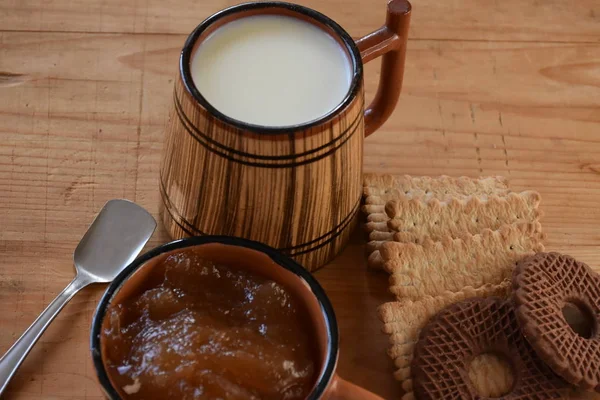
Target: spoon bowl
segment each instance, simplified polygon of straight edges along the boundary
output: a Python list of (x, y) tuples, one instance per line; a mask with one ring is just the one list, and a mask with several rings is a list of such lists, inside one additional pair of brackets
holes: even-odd
[(146, 210), (134, 203), (126, 200), (111, 200), (106, 204), (94, 220), (74, 251), (74, 264), (78, 274), (86, 274), (94, 279), (94, 283), (109, 283), (128, 265), (136, 258), (152, 235), (156, 227), (156, 223), (154, 219)]

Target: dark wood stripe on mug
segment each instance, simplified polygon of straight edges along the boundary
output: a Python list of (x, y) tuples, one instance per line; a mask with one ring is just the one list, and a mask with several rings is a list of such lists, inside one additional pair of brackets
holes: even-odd
[[(346, 217), (345, 222), (336, 232), (331, 232), (332, 236), (323, 242), (317, 245), (301, 251), (293, 251), (293, 249), (277, 249), (281, 252), (293, 257), (313, 252), (327, 245), (340, 236), (346, 230), (358, 211), (358, 203), (356, 208)], [(194, 236), (198, 235), (205, 236), (209, 235), (196, 228), (193, 228), (194, 231), (189, 230), (178, 221), (182, 218), (174, 215), (173, 211), (167, 207), (165, 202), (165, 206), (164, 208), (170, 216), (172, 221), (189, 236)], [(308, 245), (308, 243), (296, 246), (294, 246), (294, 249), (298, 247), (304, 247)], [(164, 199), (164, 194), (161, 190), (161, 195)], [(312, 240), (311, 243), (316, 241)]]
[[(187, 228), (181, 224), (180, 220), (183, 221), (185, 220), (179, 216), (174, 214), (174, 210), (169, 207), (170, 201), (168, 197), (164, 192), (161, 185), (159, 192), (163, 201), (163, 208), (170, 216), (172, 221), (189, 236), (194, 236), (198, 235), (207, 236), (207, 235), (196, 228), (193, 228), (193, 231)], [(177, 238), (172, 238), (175, 239)]]
[[(162, 176), (159, 176), (159, 192), (162, 198), (164, 204), (164, 208), (168, 211), (172, 218), (177, 224), (183, 230), (188, 234), (192, 236), (196, 234), (207, 235), (205, 232), (203, 232), (189, 222), (183, 217), (177, 211), (171, 200), (166, 192), (165, 186), (163, 181)], [(180, 224), (184, 222), (187, 228)]]
[[(348, 217), (347, 221), (344, 225), (335, 235), (323, 242), (316, 246), (297, 252), (293, 252), (287, 249), (277, 249), (287, 255), (291, 257), (295, 257), (306, 254), (314, 252), (327, 245), (340, 237), (340, 235), (344, 233), (348, 226), (352, 221), (358, 211), (358, 206)], [(170, 216), (172, 221), (183, 231), (190, 236), (208, 236), (207, 234), (203, 233), (199, 230), (195, 229), (196, 233), (192, 232), (183, 226), (173, 214), (165, 205), (164, 209)]]
[[(187, 233), (194, 236), (194, 232), (201, 235), (207, 235), (209, 234), (200, 230), (185, 219), (175, 208), (166, 191), (162, 177), (159, 177), (159, 187), (161, 195), (165, 204), (165, 208), (169, 209), (169, 213), (173, 218), (174, 214), (178, 217), (175, 219), (179, 226)], [(357, 200), (350, 213), (346, 215), (342, 221), (330, 231), (313, 240), (295, 246), (287, 247), (282, 247), (278, 250), (285, 251), (290, 251), (306, 247), (325, 239), (339, 231), (343, 230), (344, 227), (347, 226), (358, 209), (360, 204), (361, 197), (360, 195), (358, 200)], [(183, 223), (187, 226), (187, 228), (180, 224)]]
[[(342, 206), (339, 202), (339, 193), (337, 190), (333, 190), (331, 194), (330, 201), (330, 217), (332, 226), (336, 224), (336, 221), (339, 221), (338, 217), (339, 211)], [(337, 182), (337, 165), (338, 159), (337, 154), (330, 157), (330, 166), (331, 182)], [(330, 123), (328, 130), (332, 136), (334, 135), (333, 128)], [(330, 247), (330, 252), (334, 251), (334, 249)], [(345, 158), (340, 156), (339, 159), (343, 160)], [(330, 253), (329, 256), (334, 256)], [(344, 121), (340, 122), (343, 123)]]
[[(330, 231), (318, 238), (305, 243), (290, 247), (284, 247), (278, 248), (278, 250), (294, 256), (304, 254), (318, 249), (328, 244), (344, 231), (358, 211), (360, 204), (360, 197), (349, 214), (345, 217), (343, 221)], [(168, 212), (174, 222), (187, 234), (191, 236), (197, 235), (201, 235), (205, 236), (209, 234), (200, 230), (192, 225), (181, 216), (173, 206), (168, 195), (166, 194), (161, 177), (160, 182), (160, 194), (163, 200), (165, 210)], [(301, 251), (295, 251), (303, 248), (307, 248)], [(310, 247), (317, 242), (317, 245)], [(325, 240), (324, 243), (320, 241)]]
[[(202, 193), (205, 189), (205, 181), (210, 179), (208, 169), (211, 162), (212, 161), (210, 157), (203, 157), (202, 163), (202, 167), (200, 177), (200, 181), (198, 186), (197, 199), (202, 199), (203, 197)], [(203, 212), (201, 212), (205, 204), (196, 204), (197, 212), (194, 218), (194, 224), (191, 226), (198, 226), (202, 222), (199, 220), (207, 215)], [(212, 133), (213, 126), (212, 123), (209, 127), (209, 133)]]
[[(299, 166), (314, 162), (326, 157), (336, 151), (354, 135), (357, 129), (364, 118), (364, 114), (358, 114), (350, 126), (334, 139), (327, 143), (309, 151), (288, 156), (266, 156), (241, 152), (226, 146), (216, 141), (205, 134), (195, 127), (184, 112), (176, 95), (174, 95), (175, 109), (180, 120), (186, 131), (204, 147), (210, 151), (232, 161), (241, 163), (245, 165), (270, 168), (272, 167), (279, 168)], [(312, 158), (301, 161), (285, 163), (255, 163), (243, 160), (230, 155), (216, 149), (210, 146), (211, 144), (231, 154), (252, 159), (269, 160), (275, 161), (284, 160), (295, 160), (317, 152), (342, 141), (326, 152)]]
[[(355, 215), (359, 208), (361, 198), (359, 198), (355, 205), (352, 209), (337, 226), (330, 231), (323, 235), (319, 237), (308, 242), (287, 248), (282, 248), (278, 250), (285, 251), (291, 251), (299, 249), (327, 239), (327, 244), (332, 238), (327, 237), (333, 235), (334, 238), (339, 235), (350, 222)], [(295, 253), (296, 254), (301, 254), (305, 252)], [(312, 250), (316, 249), (311, 247)], [(318, 245), (320, 247), (322, 243)]]
[(204, 143), (191, 132), (188, 126), (182, 121), (184, 127), (200, 144), (208, 150), (230, 161), (236, 162), (244, 165), (263, 168), (292, 168), (304, 165), (318, 161), (334, 153), (346, 143), (354, 135), (363, 119), (363, 115), (361, 115), (358, 121), (359, 123), (355, 125), (350, 134), (345, 137), (343, 141), (336, 146), (325, 153), (323, 153), (316, 157), (293, 163), (255, 163), (242, 160), (236, 158), (228, 155), (213, 148)]
[[(287, 185), (286, 196), (284, 204), (284, 209), (289, 210), (294, 210), (296, 189), (296, 182), (297, 180), (295, 167), (288, 170), (289, 175), (288, 181), (294, 184)], [(293, 239), (293, 218), (289, 217), (284, 219), (281, 238), (280, 237), (279, 247), (290, 247)], [(295, 153), (295, 141), (294, 134), (290, 133), (288, 137), (291, 153)]]
[(280, 251), (293, 257), (313, 252), (327, 245), (337, 239), (338, 239), (341, 234), (343, 234), (353, 220), (357, 213), (359, 208), (357, 203), (357, 207), (347, 216), (344, 224), (337, 231), (333, 233), (331, 237), (315, 246), (306, 249), (301, 251), (292, 251), (285, 249), (279, 249)]

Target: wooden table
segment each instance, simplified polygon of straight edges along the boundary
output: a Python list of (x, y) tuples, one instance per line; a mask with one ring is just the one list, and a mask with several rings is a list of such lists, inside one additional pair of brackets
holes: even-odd
[[(228, 0), (140, 0), (123, 2), (119, 0), (5, 0), (0, 3), (0, 267), (0, 353), (4, 352), (73, 276), (71, 253), (88, 225), (107, 199), (129, 198), (157, 214), (159, 198), (157, 180), (163, 133), (180, 48), (191, 29), (208, 15), (235, 2)], [(537, 189), (543, 196), (544, 224), (549, 249), (567, 252), (600, 270), (600, 3), (596, 0), (546, 0), (462, 1), (414, 0), (404, 88), (398, 109), (381, 130), (365, 141), (365, 171), (421, 175), (508, 175), (514, 189)], [(386, 275), (365, 269), (363, 236), (358, 232), (346, 251), (316, 275), (332, 299), (341, 325), (342, 345), (339, 372), (343, 376), (387, 398), (399, 398), (400, 387), (392, 378), (392, 363), (386, 356), (387, 340), (375, 315), (376, 307), (388, 299)], [(86, 289), (70, 303), (38, 343), (11, 384), (6, 399), (101, 399), (87, 347), (91, 316), (104, 287)], [(382, 25), (386, 3), (382, 0), (302, 0), (303, 4), (327, 13), (358, 37)], [(366, 68), (367, 94), (371, 96), (376, 86), (378, 65), (371, 62)], [(161, 230), (152, 238), (151, 247), (169, 239)]]

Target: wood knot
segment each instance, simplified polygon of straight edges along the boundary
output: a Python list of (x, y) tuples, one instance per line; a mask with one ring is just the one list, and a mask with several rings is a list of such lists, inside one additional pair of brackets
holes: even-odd
[(22, 74), (0, 71), (0, 87), (11, 87), (20, 85), (28, 81), (32, 80), (31, 76), (26, 74)]
[(582, 170), (588, 170), (599, 175), (600, 175), (600, 164), (583, 164), (581, 167)]

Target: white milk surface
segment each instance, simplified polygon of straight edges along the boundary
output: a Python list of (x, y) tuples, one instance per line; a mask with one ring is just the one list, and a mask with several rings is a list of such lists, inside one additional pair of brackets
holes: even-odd
[(201, 43), (191, 58), (191, 74), (195, 85), (208, 102), (225, 115), (244, 122), (265, 126), (288, 126), (312, 121), (326, 114), (342, 102), (348, 92), (352, 77), (351, 62), (338, 42), (330, 35), (316, 26), (293, 17), (270, 15), (255, 15), (235, 20), (220, 27)]

